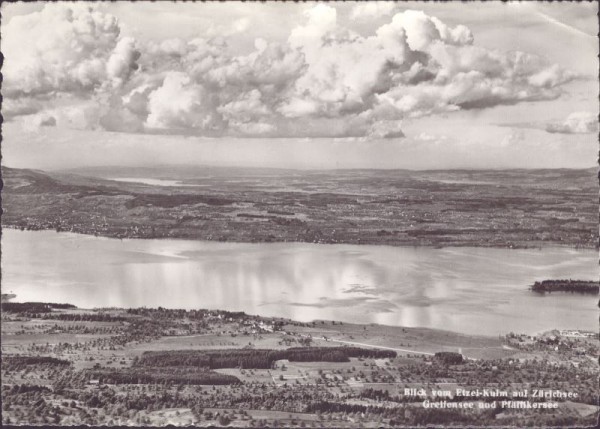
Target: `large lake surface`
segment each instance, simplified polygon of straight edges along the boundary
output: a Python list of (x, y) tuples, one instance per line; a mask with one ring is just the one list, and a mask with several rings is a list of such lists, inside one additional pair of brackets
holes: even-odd
[(534, 333), (555, 328), (596, 330), (598, 321), (597, 297), (563, 293), (539, 295), (527, 289), (536, 280), (568, 278), (590, 280), (598, 280), (598, 255), (596, 251), (553, 248), (538, 250), (522, 250), (475, 248), (426, 248), (288, 243), (266, 244), (225, 243), (178, 240), (122, 240), (48, 231), (21, 231), (5, 229), (2, 235), (2, 293), (17, 293), (17, 301), (69, 302), (84, 308), (113, 306), (132, 307), (206, 308), (244, 311), (250, 314), (285, 317), (303, 321), (320, 319), (442, 329), (472, 334), (503, 334), (510, 331)]

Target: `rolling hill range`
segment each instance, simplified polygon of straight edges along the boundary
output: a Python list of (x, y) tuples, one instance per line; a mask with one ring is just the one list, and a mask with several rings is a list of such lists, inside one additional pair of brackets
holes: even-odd
[(107, 167), (54, 172), (3, 167), (3, 226), (24, 229), (52, 229), (120, 238), (176, 238), (247, 242), (283, 241), (394, 245), (528, 247), (552, 246), (595, 247), (598, 241), (597, 218), (597, 181), (595, 169), (577, 170), (459, 170), (446, 171), (354, 170), (310, 171), (213, 167), (184, 167), (161, 166), (140, 168)]

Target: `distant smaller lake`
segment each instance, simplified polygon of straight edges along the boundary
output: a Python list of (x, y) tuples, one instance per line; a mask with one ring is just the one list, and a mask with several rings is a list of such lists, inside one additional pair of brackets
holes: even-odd
[(171, 187), (180, 187), (184, 186), (193, 187), (203, 186), (205, 185), (190, 184), (186, 184), (178, 180), (157, 179), (149, 178), (110, 178), (109, 180), (117, 181), (122, 182), (136, 183), (156, 186)]

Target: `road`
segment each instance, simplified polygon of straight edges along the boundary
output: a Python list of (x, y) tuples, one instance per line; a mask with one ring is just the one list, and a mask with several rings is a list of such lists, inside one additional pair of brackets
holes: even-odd
[(335, 342), (352, 345), (368, 347), (373, 348), (383, 349), (395, 351), (405, 352), (425, 355), (434, 356), (434, 353), (428, 352), (417, 351), (413, 350), (398, 348), (383, 346), (369, 344), (357, 342), (340, 340), (335, 339), (327, 337), (328, 338), (322, 337), (322, 340)]
[[(420, 351), (411, 350), (407, 349), (390, 347), (384, 346), (373, 345), (364, 343), (354, 342), (350, 341), (338, 340), (331, 338), (327, 338), (326, 341), (330, 341), (352, 345), (362, 346), (367, 347), (397, 351), (405, 352), (424, 355), (433, 356), (435, 355), (435, 353)], [(478, 359), (474, 358), (468, 357), (463, 354), (463, 357), (468, 360), (475, 361)], [(320, 338), (325, 339), (326, 338)]]

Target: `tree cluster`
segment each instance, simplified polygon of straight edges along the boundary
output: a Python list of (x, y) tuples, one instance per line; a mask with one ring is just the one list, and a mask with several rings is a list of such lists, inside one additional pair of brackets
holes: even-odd
[(457, 365), (463, 363), (463, 358), (462, 354), (453, 352), (437, 352), (434, 356), (434, 361), (440, 362), (445, 365)]

